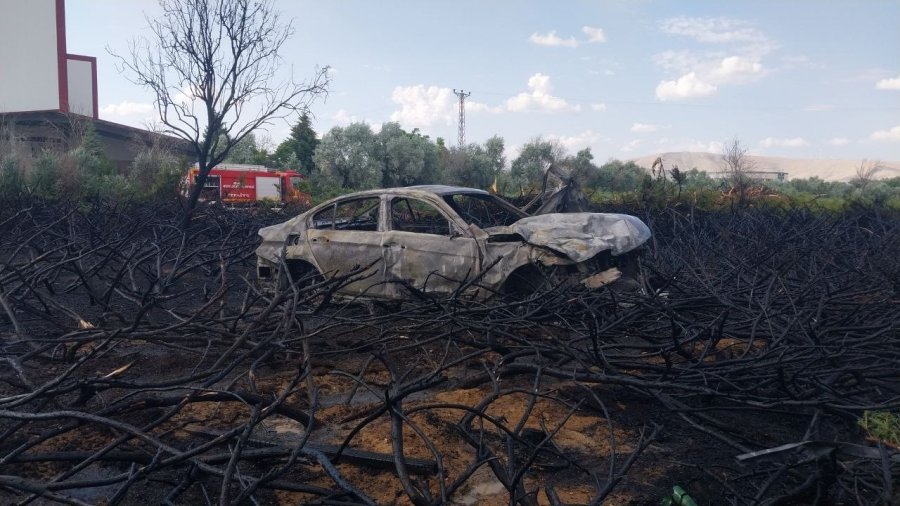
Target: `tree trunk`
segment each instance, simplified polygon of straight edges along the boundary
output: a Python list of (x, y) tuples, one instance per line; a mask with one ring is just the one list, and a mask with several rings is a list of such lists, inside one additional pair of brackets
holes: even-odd
[[(189, 227), (194, 213), (196, 209), (199, 198), (212, 167), (204, 169), (201, 164), (197, 179), (190, 188), (187, 201), (184, 207), (182, 219), (180, 225), (181, 231), (186, 231)], [(189, 186), (192, 181), (188, 181)]]

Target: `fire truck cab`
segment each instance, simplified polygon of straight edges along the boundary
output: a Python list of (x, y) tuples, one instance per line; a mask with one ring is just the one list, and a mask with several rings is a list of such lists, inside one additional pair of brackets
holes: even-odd
[[(260, 201), (270, 201), (280, 203), (294, 203), (309, 204), (311, 195), (301, 190), (301, 184), (306, 178), (296, 171), (281, 171), (267, 168), (261, 165), (231, 164), (220, 164), (212, 169), (205, 182), (200, 198), (205, 201), (216, 201), (232, 204), (250, 203)], [(195, 164), (189, 171), (187, 180), (190, 188), (197, 184), (199, 167)]]

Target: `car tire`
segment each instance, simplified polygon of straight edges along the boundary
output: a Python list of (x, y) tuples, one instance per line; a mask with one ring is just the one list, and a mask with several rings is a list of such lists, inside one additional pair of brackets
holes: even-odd
[(567, 270), (562, 266), (546, 266), (538, 264), (530, 264), (518, 268), (509, 275), (501, 288), (500, 293), (505, 297), (515, 299), (527, 298), (535, 294), (549, 290), (570, 281)]
[(279, 276), (279, 287), (283, 290), (290, 290), (292, 284), (297, 286), (300, 291), (304, 291), (321, 284), (324, 280), (324, 278), (315, 267), (307, 262), (299, 260), (289, 260), (284, 263), (287, 267), (287, 275), (283, 275)]

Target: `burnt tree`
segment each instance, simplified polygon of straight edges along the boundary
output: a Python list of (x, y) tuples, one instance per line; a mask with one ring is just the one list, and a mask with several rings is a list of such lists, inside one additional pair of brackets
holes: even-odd
[(120, 56), (111, 51), (132, 81), (152, 91), (163, 133), (173, 135), (186, 141), (195, 153), (200, 173), (186, 203), (183, 224), (188, 225), (209, 171), (226, 158), (233, 147), (253, 131), (278, 119), (288, 120), (306, 113), (314, 100), (327, 94), (329, 82), (328, 67), (316, 68), (312, 77), (304, 81), (280, 77), (279, 68), (283, 67), (280, 51), (293, 32), (291, 23), (282, 21), (270, 0), (159, 0), (162, 13), (157, 19), (148, 19), (153, 36), (133, 40), (126, 56)]

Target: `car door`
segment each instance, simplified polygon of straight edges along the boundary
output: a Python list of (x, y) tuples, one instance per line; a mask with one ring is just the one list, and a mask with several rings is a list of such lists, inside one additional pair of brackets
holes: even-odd
[(381, 197), (376, 195), (339, 201), (313, 215), (308, 224), (307, 238), (310, 250), (320, 270), (326, 277), (343, 276), (355, 271), (361, 271), (351, 277), (351, 281), (340, 289), (341, 293), (379, 297), (384, 296), (383, 229), (381, 215)]
[(455, 225), (445, 212), (432, 203), (412, 197), (394, 196), (389, 199), (387, 212), (389, 229), (384, 236), (386, 279), (397, 283), (389, 283), (387, 289), (398, 295), (406, 283), (417, 289), (429, 292), (449, 293), (457, 289), (461, 284), (477, 275), (478, 263), (478, 246), (472, 235)]

